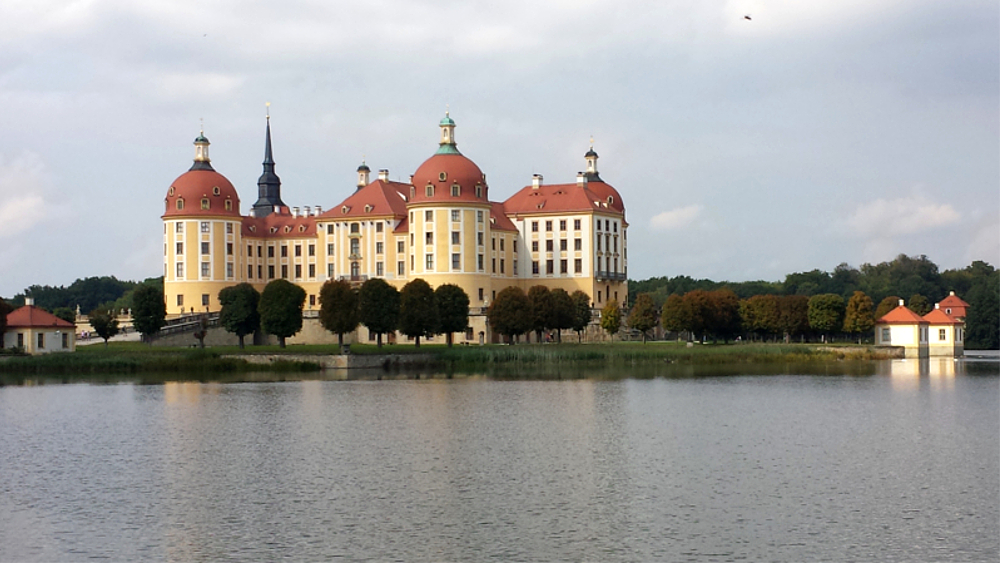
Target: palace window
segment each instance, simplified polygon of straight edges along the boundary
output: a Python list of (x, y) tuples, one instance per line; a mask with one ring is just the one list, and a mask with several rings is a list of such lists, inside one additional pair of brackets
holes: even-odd
[(539, 241), (532, 241), (531, 244), (533, 253), (534, 252), (538, 252), (539, 247), (538, 242)]
[(451, 196), (454, 197), (458, 197), (460, 194), (460, 186), (457, 184), (453, 184), (451, 187)]
[(567, 244), (568, 244), (566, 239), (561, 239), (560, 242), (560, 250), (565, 252), (568, 248)]
[(183, 307), (184, 303), (184, 297), (181, 293), (176, 296), (176, 305), (179, 307)]
[(183, 254), (183, 242), (177, 242), (176, 245), (176, 254), (179, 255)]
[(384, 226), (384, 225), (381, 221), (377, 221), (375, 225), (376, 229), (375, 229), (377, 233), (379, 233), (383, 232)]
[(402, 276), (406, 275), (405, 274), (405, 262), (401, 260), (397, 262), (397, 275)]
[(460, 232), (458, 231), (452, 231), (451, 236), (451, 244), (456, 245), (460, 244)]
[(425, 269), (428, 271), (433, 271), (434, 267), (434, 255), (430, 253), (425, 255)]
[(484, 221), (483, 217), (484, 219), (483, 211), (477, 211), (477, 223), (483, 223)]
[(561, 260), (560, 261), (560, 274), (566, 274), (568, 271), (567, 264), (568, 260), (563, 259)]
[(288, 266), (286, 265), (282, 265), (281, 268), (281, 278), (286, 279), (288, 278)]
[(207, 255), (210, 253), (209, 244), (208, 242), (201, 242), (201, 254), (203, 255)]
[(381, 262), (376, 262), (376, 275), (380, 277), (384, 276), (384, 263), (380, 261)]
[(534, 275), (538, 275), (539, 273), (539, 262), (537, 261), (532, 261), (532, 274)]
[(301, 245), (298, 244), (294, 246), (294, 256), (297, 257), (301, 257), (302, 253), (302, 249)]
[(313, 244), (309, 244), (308, 247), (308, 256), (312, 257), (315, 256), (315, 245)]
[(230, 279), (234, 277), (234, 264), (230, 262), (226, 264), (226, 276)]
[(183, 223), (178, 221), (175, 225), (175, 232), (178, 233), (183, 233)]
[(226, 223), (226, 233), (229, 234), (233, 234), (234, 230), (233, 225), (233, 223)]
[(545, 221), (545, 228), (546, 232), (551, 232), (552, 230), (552, 222), (550, 219), (549, 221)]
[(939, 341), (945, 341), (947, 338), (946, 333), (946, 329), (939, 329)]
[(425, 233), (425, 244), (428, 245), (432, 245), (433, 243), (433, 234), (432, 232), (429, 232)]
[(477, 266), (478, 271), (484, 271), (484, 255), (482, 254), (478, 254), (477, 257)]
[(546, 251), (548, 252), (552, 252), (553, 250), (553, 241), (551, 240), (546, 240)]
[(425, 222), (433, 222), (433, 210), (426, 210), (424, 216), (425, 214)]
[(560, 220), (559, 223), (559, 230), (561, 231), (565, 231), (566, 229), (566, 221), (564, 220)]
[(484, 235), (482, 232), (478, 232), (477, 235), (477, 242), (478, 246), (483, 246), (484, 244)]
[(268, 268), (268, 279), (274, 279), (275, 277), (275, 268), (273, 265), (269, 265)]
[(574, 230), (580, 230), (581, 228), (581, 223), (580, 219), (575, 219), (574, 222)]
[(505, 273), (505, 261), (502, 257), (500, 260), (500, 273), (503, 274)]
[(375, 247), (376, 254), (380, 255), (384, 253), (384, 243), (380, 242), (376, 242), (376, 249)]
[(302, 275), (302, 267), (300, 264), (296, 264), (294, 270), (295, 275), (295, 279), (301, 279)]
[(460, 211), (458, 210), (452, 210), (451, 213), (451, 221), (454, 222), (459, 222), (460, 220)]
[(204, 277), (209, 277), (210, 275), (210, 263), (208, 262), (201, 262), (201, 276)]
[(247, 269), (247, 278), (249, 279), (253, 279), (253, 266), (248, 264)]
[(582, 271), (582, 259), (575, 259), (574, 262), (574, 272), (578, 274), (583, 272)]
[(552, 260), (547, 260), (546, 263), (546, 271), (545, 273), (550, 275), (554, 273), (554, 261)]
[(460, 259), (460, 254), (458, 253), (452, 253), (451, 258), (452, 256), (452, 269), (454, 270), (458, 270), (461, 268)]
[(538, 228), (539, 226), (537, 221), (533, 221), (531, 224), (531, 231), (534, 232), (538, 232), (539, 229)]
[(359, 239), (350, 239), (350, 256), (357, 256), (360, 254), (359, 249)]
[(210, 223), (208, 222), (201, 222), (200, 225), (200, 231), (203, 233), (209, 233), (210, 231)]
[(201, 201), (201, 209), (204, 210), (209, 210), (210, 208), (210, 202), (207, 198), (203, 198)]
[(184, 265), (181, 261), (176, 264), (176, 270), (175, 274), (176, 278), (181, 279), (185, 278), (184, 277)]
[(360, 227), (359, 223), (352, 223), (350, 226), (350, 233), (354, 234), (358, 234), (359, 232)]
[(403, 253), (404, 251), (405, 244), (403, 240), (399, 240), (398, 242), (397, 240), (397, 252), (399, 253)]
[(232, 256), (234, 251), (233, 247), (233, 243), (226, 243), (226, 250), (227, 255)]

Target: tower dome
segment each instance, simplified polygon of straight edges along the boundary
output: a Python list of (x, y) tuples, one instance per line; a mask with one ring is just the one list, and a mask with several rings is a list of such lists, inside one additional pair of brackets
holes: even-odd
[(473, 161), (461, 154), (457, 148), (454, 135), (455, 122), (447, 113), (440, 122), (441, 138), (437, 152), (419, 166), (412, 178), (413, 189), (410, 203), (434, 202), (477, 202), (488, 203), (488, 188), (485, 175)]
[(194, 141), (195, 149), (195, 158), (191, 168), (172, 182), (165, 199), (165, 212), (163, 217), (190, 216), (240, 216), (240, 204), (237, 191), (228, 179), (213, 169), (208, 154), (209, 142), (202, 131)]

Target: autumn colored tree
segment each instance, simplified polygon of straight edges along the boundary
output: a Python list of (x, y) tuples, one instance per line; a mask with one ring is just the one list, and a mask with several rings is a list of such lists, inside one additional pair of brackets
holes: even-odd
[(589, 326), (592, 316), (590, 297), (584, 292), (580, 290), (575, 290), (571, 296), (574, 308), (573, 313), (573, 323), (571, 327), (578, 335), (578, 342), (582, 342), (582, 332)]
[(453, 332), (465, 332), (468, 327), (469, 297), (461, 287), (453, 284), (443, 284), (435, 289), (435, 298), (437, 305), (440, 325), (439, 330), (445, 334), (448, 347), (453, 347)]
[(778, 301), (779, 313), (779, 330), (784, 336), (785, 342), (788, 342), (792, 336), (800, 336), (808, 333), (810, 329), (808, 316), (809, 302), (809, 298), (805, 296), (796, 295), (780, 296)]
[(245, 282), (221, 289), (218, 295), (219, 301), (222, 306), (220, 313), (220, 322), (226, 331), (236, 334), (239, 341), (239, 347), (243, 350), (245, 336), (256, 331), (260, 325), (260, 315), (258, 309), (261, 294), (250, 284)]
[(399, 324), (400, 306), (400, 295), (398, 290), (381, 278), (371, 278), (362, 285), (359, 291), (359, 298), (360, 320), (370, 331), (376, 333), (377, 347), (381, 348), (383, 334), (395, 331)]
[(630, 311), (626, 322), (630, 328), (640, 331), (642, 335), (643, 343), (647, 341), (647, 331), (657, 326), (658, 318), (658, 312), (651, 295), (647, 293), (641, 293), (636, 298), (635, 303)]
[(531, 330), (532, 322), (531, 307), (526, 294), (519, 288), (515, 286), (509, 286), (499, 292), (487, 310), (487, 316), (490, 326), (494, 332), (506, 336), (510, 344), (514, 344), (514, 337)]
[(277, 336), (280, 348), (285, 348), (286, 338), (291, 337), (302, 329), (302, 311), (306, 295), (305, 290), (298, 286), (284, 279), (275, 279), (267, 284), (262, 292), (258, 306), (263, 332)]
[(420, 278), (416, 278), (405, 285), (400, 294), (400, 320), (399, 331), (415, 339), (415, 347), (420, 347), (420, 338), (432, 336), (438, 332), (439, 318), (434, 292), (426, 281)]
[(348, 281), (329, 279), (321, 286), (319, 298), (320, 304), (319, 319), (321, 324), (327, 331), (337, 334), (342, 353), (346, 353), (343, 340), (344, 334), (353, 332), (359, 324), (361, 319), (358, 293)]
[(661, 324), (665, 331), (674, 332), (680, 337), (680, 333), (688, 330), (689, 321), (688, 318), (689, 314), (682, 296), (677, 294), (672, 294), (667, 297), (662, 308), (661, 315)]
[(712, 300), (708, 291), (702, 290), (693, 290), (683, 295), (682, 302), (682, 309), (685, 314), (685, 324), (684, 329), (691, 333), (694, 337), (704, 341), (707, 330), (711, 323), (712, 307)]
[(845, 332), (858, 335), (858, 341), (861, 345), (861, 338), (863, 334), (873, 329), (875, 322), (873, 311), (873, 304), (871, 298), (861, 291), (855, 291), (846, 306), (844, 322), (843, 328)]
[(556, 330), (557, 342), (561, 342), (561, 331), (573, 328), (574, 324), (575, 306), (573, 299), (566, 291), (560, 288), (557, 288), (550, 291), (550, 324), (551, 328)]
[(614, 334), (620, 331), (622, 314), (617, 300), (610, 299), (602, 310), (601, 317), (601, 327), (610, 335), (613, 343)]
[(822, 334), (825, 342), (828, 335), (832, 332), (842, 328), (845, 308), (845, 303), (841, 296), (834, 294), (820, 294), (809, 298), (808, 314), (809, 324), (812, 329)]
[(892, 294), (891, 296), (885, 297), (879, 304), (875, 311), (874, 316), (876, 321), (893, 310), (898, 306), (900, 298)]
[(756, 295), (740, 302), (740, 317), (744, 328), (749, 332), (762, 335), (776, 335), (781, 332), (779, 304), (779, 297), (774, 295)]
[(546, 286), (540, 285), (535, 285), (528, 289), (527, 297), (531, 308), (532, 327), (530, 328), (536, 333), (536, 342), (542, 342), (542, 333), (551, 327), (552, 307), (551, 292)]
[(716, 339), (721, 337), (726, 342), (734, 338), (741, 331), (741, 325), (739, 313), (739, 299), (733, 291), (725, 288), (709, 293), (710, 307), (708, 317), (708, 329)]

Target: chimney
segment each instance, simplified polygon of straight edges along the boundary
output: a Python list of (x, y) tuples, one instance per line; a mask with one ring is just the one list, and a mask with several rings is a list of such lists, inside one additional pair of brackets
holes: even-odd
[(950, 296), (955, 296), (955, 291), (951, 290), (953, 291), (950, 291)]
[(899, 306), (904, 306), (904, 301), (903, 299), (899, 299)]
[(311, 210), (310, 206), (304, 206), (303, 210), (303, 217), (307, 217), (311, 216)]
[(317, 217), (318, 216), (322, 214), (322, 207), (317, 205), (318, 206), (314, 206), (314, 213)]
[(542, 184), (543, 178), (542, 174), (534, 174), (532, 180), (532, 187), (534, 190), (538, 190)]
[(578, 187), (585, 188), (587, 187), (587, 178), (586, 174), (582, 172), (578, 172), (577, 179), (577, 183)]
[(299, 216), (299, 207), (293, 207), (292, 210), (291, 215), (294, 219), (295, 218)]
[(380, 169), (378, 175), (378, 179), (382, 181), (388, 181), (389, 179), (389, 171), (386, 169)]
[(935, 310), (939, 310), (940, 308), (940, 303), (935, 303), (935, 307), (934, 305)]
[(24, 302), (26, 307), (27, 306), (34, 306), (34, 299), (31, 297), (25, 297)]

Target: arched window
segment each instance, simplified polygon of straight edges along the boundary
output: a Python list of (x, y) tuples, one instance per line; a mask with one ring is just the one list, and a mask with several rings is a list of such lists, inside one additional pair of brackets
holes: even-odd
[(425, 188), (425, 193), (426, 197), (433, 197), (434, 195), (434, 186), (430, 184), (428, 184)]
[(232, 201), (230, 200), (226, 200), (225, 203), (225, 210), (230, 211), (232, 210)]
[(453, 197), (457, 197), (460, 195), (461, 191), (459, 184), (456, 183), (451, 185), (451, 196)]
[(176, 202), (176, 207), (179, 211), (184, 209), (184, 199), (182, 198), (178, 198)]
[(483, 196), (483, 189), (481, 185), (477, 185), (476, 188), (476, 197), (478, 198), (482, 198)]
[(201, 208), (202, 210), (206, 210), (210, 209), (210, 203), (209, 199), (205, 198), (204, 197), (201, 201)]

